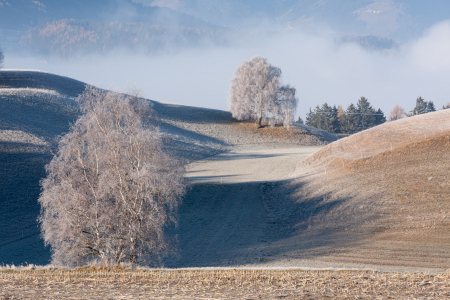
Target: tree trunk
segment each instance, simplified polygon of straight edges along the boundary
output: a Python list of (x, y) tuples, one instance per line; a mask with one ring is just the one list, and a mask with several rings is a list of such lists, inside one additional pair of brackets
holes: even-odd
[(257, 128), (261, 128), (262, 116), (258, 118), (256, 123), (257, 127)]

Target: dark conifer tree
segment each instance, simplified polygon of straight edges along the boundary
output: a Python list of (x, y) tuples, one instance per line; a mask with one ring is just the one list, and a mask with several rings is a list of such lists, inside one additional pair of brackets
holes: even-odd
[(418, 115), (422, 114), (427, 113), (427, 103), (420, 95), (416, 100), (416, 105), (414, 109), (407, 115), (410, 116)]
[(318, 116), (318, 112), (320, 111), (319, 105), (318, 107), (317, 105), (313, 112), (310, 107), (310, 110), (308, 114), (307, 112), (306, 120), (305, 124), (312, 127), (319, 128), (318, 126), (320, 126), (320, 119), (319, 121), (320, 116)]
[(430, 102), (427, 102), (427, 114), (428, 112), (432, 112), (436, 111), (434, 104), (432, 101), (428, 101)]
[(386, 122), (386, 118), (384, 114), (381, 110), (382, 109), (378, 109), (376, 112), (375, 119), (375, 126), (381, 125), (382, 124)]
[(347, 109), (346, 113), (341, 119), (341, 132), (344, 133), (348, 134), (352, 134), (358, 131), (358, 111), (354, 104), (352, 102)]
[(361, 97), (358, 101), (357, 104), (358, 120), (358, 124), (357, 124), (359, 131), (361, 131), (372, 127), (375, 126), (375, 114), (376, 112), (372, 107), (369, 102), (365, 97)]

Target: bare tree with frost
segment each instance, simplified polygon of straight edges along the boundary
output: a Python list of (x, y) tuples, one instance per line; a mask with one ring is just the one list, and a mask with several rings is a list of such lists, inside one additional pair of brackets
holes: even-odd
[(262, 57), (256, 56), (249, 61), (245, 61), (238, 67), (236, 71), (230, 87), (229, 98), (230, 110), (233, 117), (239, 120), (243, 120), (252, 119), (256, 120), (256, 124), (259, 128), (263, 119), (267, 119), (270, 126), (281, 124), (288, 128), (292, 124), (298, 101), (295, 95), (296, 89), (287, 85), (281, 87), (281, 70), (269, 64), (267, 59)]
[(396, 104), (393, 109), (388, 118), (389, 121), (393, 121), (401, 119), (405, 117), (405, 112), (403, 108), (402, 108), (397, 104)]
[(124, 262), (146, 264), (153, 262), (168, 248), (163, 230), (166, 223), (171, 220), (175, 222), (175, 213), (181, 196), (184, 192), (183, 174), (185, 170), (178, 161), (162, 151), (160, 132), (146, 121), (152, 113), (148, 103), (135, 96), (124, 96), (118, 94), (89, 88), (78, 98), (84, 113), (60, 142), (59, 151), (46, 168), (47, 176), (42, 182), (42, 192), (39, 199), (42, 208), (39, 219), (44, 240), (46, 244), (51, 246), (53, 263), (61, 265), (82, 265), (94, 262), (100, 262), (106, 265), (114, 265)]

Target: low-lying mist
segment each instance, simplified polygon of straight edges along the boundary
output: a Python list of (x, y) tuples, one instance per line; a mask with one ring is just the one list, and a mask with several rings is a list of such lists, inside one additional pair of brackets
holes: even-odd
[(381, 108), (387, 117), (396, 103), (407, 111), (412, 110), (417, 97), (421, 96), (427, 101), (433, 101), (438, 110), (450, 100), (450, 20), (434, 26), (420, 38), (387, 50), (370, 50), (355, 43), (343, 42), (328, 30), (312, 33), (307, 33), (293, 29), (277, 34), (254, 35), (249, 39), (237, 39), (227, 46), (205, 46), (155, 55), (141, 54), (131, 54), (125, 51), (110, 52), (105, 55), (92, 55), (72, 58), (68, 60), (33, 56), (26, 56), (5, 52), (5, 69), (35, 69), (54, 73), (74, 78), (99, 87), (124, 91), (130, 83), (142, 88), (145, 97), (166, 102), (226, 110), (229, 85), (236, 69), (243, 61), (257, 55), (267, 57), (270, 63), (281, 68), (283, 75), (283, 83), (296, 87), (299, 100), (298, 114), (304, 119), (309, 109), (326, 102), (332, 105), (342, 105), (345, 110), (350, 103), (356, 103), (361, 96), (366, 97), (374, 107)]

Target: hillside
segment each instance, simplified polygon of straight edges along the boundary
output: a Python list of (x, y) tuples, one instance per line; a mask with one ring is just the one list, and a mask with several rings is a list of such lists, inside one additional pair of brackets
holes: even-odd
[[(58, 137), (68, 131), (71, 124), (75, 122), (79, 114), (75, 99), (84, 89), (87, 84), (62, 76), (36, 71), (1, 70), (0, 75), (0, 159), (0, 197), (1, 201), (0, 216), (0, 250), (1, 264), (20, 264), (25, 263), (46, 264), (49, 260), (49, 249), (44, 248), (36, 221), (40, 209), (37, 202), (40, 191), (39, 181), (45, 176), (44, 166), (49, 162), (57, 148)], [(295, 127), (287, 133), (282, 127), (256, 129), (253, 124), (233, 121), (229, 112), (151, 101), (154, 111), (159, 119), (160, 129), (164, 134), (164, 144), (167, 151), (171, 151), (187, 163), (222, 154), (238, 152), (279, 148), (291, 148), (301, 146), (319, 146), (338, 139), (331, 134), (305, 126)], [(187, 195), (186, 202), (196, 198), (194, 189)], [(180, 209), (181, 215), (188, 210), (186, 205)], [(293, 163), (288, 161), (288, 167), (293, 170)], [(182, 217), (183, 221), (190, 222), (188, 218)], [(242, 202), (242, 197), (233, 200)], [(253, 211), (251, 204), (248, 209)]]
[(72, 19), (99, 22), (105, 21), (114, 22), (148, 22), (154, 25), (173, 25), (175, 19), (180, 26), (207, 28), (215, 27), (205, 22), (188, 15), (165, 8), (145, 6), (129, 0), (116, 1), (106, 0), (89, 1), (85, 0), (71, 1), (44, 0), (38, 1), (16, 0), (7, 1), (3, 0), (0, 3), (0, 28), (7, 29), (23, 30), (44, 23), (64, 19)]
[[(186, 177), (190, 185), (179, 211), (179, 226), (167, 228), (168, 236), (177, 240), (173, 245), (179, 255), (163, 260), (165, 267), (208, 267), (347, 268), (405, 271), (445, 271), (450, 253), (450, 203), (449, 199), (450, 109), (387, 123), (339, 140), (331, 134), (298, 124), (288, 132), (281, 127), (256, 129), (253, 123), (233, 121), (229, 112), (151, 101), (164, 136), (164, 147), (185, 161), (187, 170)], [(37, 263), (46, 264), (49, 259), (49, 249), (44, 248), (37, 225), (39, 181), (45, 174), (44, 167), (56, 149), (58, 135), (64, 134), (79, 114), (74, 98), (84, 90), (85, 84), (66, 77), (35, 71), (7, 71), (1, 71), (0, 108), (0, 172), (2, 205), (0, 211), (0, 256), (5, 264)]]
[(298, 260), (311, 259), (326, 263), (372, 267), (379, 266), (421, 269), (432, 268), (444, 270), (448, 267), (448, 258), (450, 254), (450, 200), (449, 184), (450, 132), (450, 111), (445, 110), (387, 123), (330, 144), (311, 156), (297, 163), (293, 181), (283, 188), (291, 188), (290, 197), (282, 204), (272, 199), (276, 212), (285, 209), (286, 213), (276, 215), (277, 223), (283, 223), (288, 236), (287, 242), (279, 246), (289, 258)]

